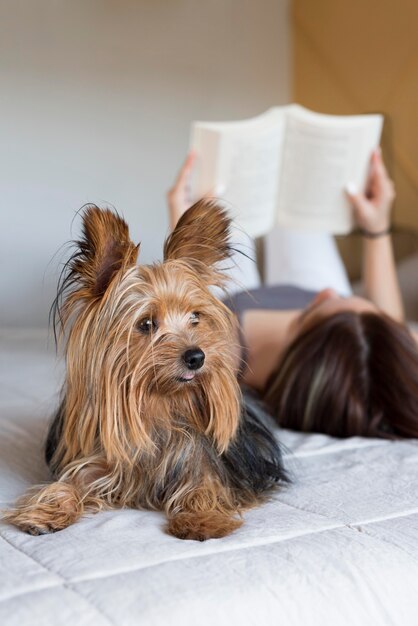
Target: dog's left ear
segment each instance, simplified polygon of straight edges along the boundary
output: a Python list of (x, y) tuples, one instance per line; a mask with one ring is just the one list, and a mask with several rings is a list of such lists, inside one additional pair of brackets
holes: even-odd
[(103, 296), (113, 277), (122, 267), (127, 268), (135, 264), (139, 246), (135, 246), (130, 238), (127, 224), (116, 212), (108, 209), (100, 209), (94, 205), (90, 205), (85, 210), (83, 216), (83, 224), (82, 239), (77, 242), (78, 250), (72, 259), (70, 266), (70, 277), (85, 287), (90, 295), (97, 296)]
[(231, 221), (225, 210), (213, 201), (200, 200), (191, 207), (183, 214), (175, 228), (164, 244), (164, 260), (185, 260), (201, 273), (204, 269), (216, 270), (215, 265), (231, 256), (231, 249), (229, 243)]

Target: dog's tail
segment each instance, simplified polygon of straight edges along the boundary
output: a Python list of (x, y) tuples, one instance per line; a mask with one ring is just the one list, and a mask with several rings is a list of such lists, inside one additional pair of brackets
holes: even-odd
[(284, 467), (283, 462), (282, 448), (274, 434), (277, 427), (259, 399), (251, 391), (244, 389), (241, 421), (236, 436), (222, 456), (230, 484), (240, 492), (245, 491), (257, 498), (261, 497), (266, 494), (279, 484), (285, 484), (291, 481)]

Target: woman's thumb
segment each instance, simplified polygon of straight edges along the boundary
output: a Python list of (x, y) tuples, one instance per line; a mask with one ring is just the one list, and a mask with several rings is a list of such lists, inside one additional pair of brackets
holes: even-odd
[(355, 213), (358, 215), (363, 215), (367, 210), (369, 203), (368, 199), (366, 197), (363, 193), (359, 193), (356, 187), (352, 182), (346, 185), (345, 191), (347, 196), (354, 209)]

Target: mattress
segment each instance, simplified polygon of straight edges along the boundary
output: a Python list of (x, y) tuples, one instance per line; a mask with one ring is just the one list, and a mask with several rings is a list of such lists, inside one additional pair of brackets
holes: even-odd
[[(246, 514), (243, 527), (227, 538), (203, 542), (181, 541), (164, 533), (164, 518), (160, 513), (131, 510), (105, 512), (87, 518), (56, 534), (32, 537), (5, 523), (0, 523), (0, 623), (4, 626), (171, 625), (257, 625), (264, 624), (297, 625), (418, 625), (418, 448), (416, 440), (392, 442), (359, 438), (340, 440), (319, 434), (305, 435), (289, 431), (276, 432), (287, 448), (285, 463), (292, 474), (293, 484), (278, 492), (267, 504)], [(62, 371), (56, 361), (53, 348), (42, 331), (25, 330), (0, 332), (0, 506), (5, 509), (31, 484), (48, 480), (42, 449), (48, 421), (56, 402)]]

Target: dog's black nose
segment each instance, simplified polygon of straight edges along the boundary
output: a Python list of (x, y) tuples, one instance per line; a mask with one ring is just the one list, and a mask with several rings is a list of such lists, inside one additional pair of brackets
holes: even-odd
[(192, 370), (196, 370), (200, 369), (203, 365), (205, 358), (205, 354), (201, 349), (197, 348), (193, 348), (186, 351), (183, 355), (183, 359), (188, 369)]

